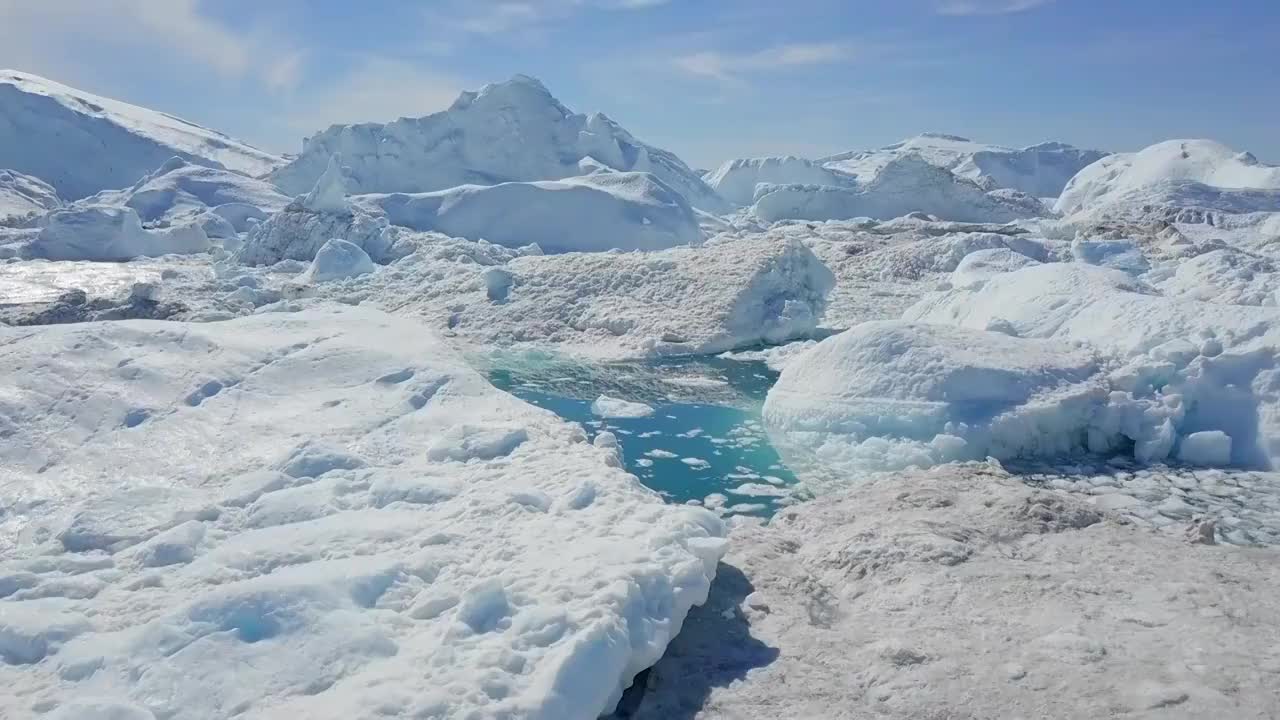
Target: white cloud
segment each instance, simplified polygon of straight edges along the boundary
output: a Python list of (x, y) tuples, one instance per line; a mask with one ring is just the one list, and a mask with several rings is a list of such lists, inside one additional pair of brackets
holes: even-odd
[(403, 117), (419, 117), (445, 109), (455, 100), (463, 85), (457, 79), (416, 64), (394, 59), (370, 56), (358, 59), (349, 70), (329, 82), (315, 84), (315, 89), (292, 99), (282, 129), (297, 138), (310, 135), (331, 125), (364, 122), (387, 122)]
[(284, 46), (278, 37), (265, 38), (233, 28), (202, 13), (198, 0), (0, 0), (0, 55), (6, 63), (43, 73), (47, 66), (65, 71), (73, 56), (88, 64), (100, 60), (80, 53), (124, 48), (154, 51), (206, 68), (227, 79), (259, 78), (267, 88), (280, 89), (298, 81), (303, 55)]
[(848, 45), (837, 43), (809, 43), (780, 45), (750, 53), (724, 53), (716, 51), (703, 51), (676, 57), (672, 62), (679, 70), (691, 75), (712, 79), (728, 84), (745, 84), (739, 76), (743, 73), (774, 70), (791, 67), (838, 63), (852, 58), (854, 53)]
[(937, 13), (944, 15), (956, 16), (999, 15), (1017, 13), (1034, 9), (1050, 3), (1054, 0), (943, 0), (937, 7)]
[(671, 0), (462, 0), (456, 3), (452, 12), (433, 12), (430, 16), (435, 23), (445, 25), (467, 33), (479, 35), (496, 35), (543, 30), (546, 24), (572, 16), (576, 12), (588, 9), (621, 10), (642, 10), (667, 4)]

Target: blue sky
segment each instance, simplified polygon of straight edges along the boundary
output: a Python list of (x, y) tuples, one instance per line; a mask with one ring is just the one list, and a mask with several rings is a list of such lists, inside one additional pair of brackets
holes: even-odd
[(645, 141), (674, 150), (692, 164), (707, 167), (733, 156), (791, 153), (811, 156), (875, 147), (930, 129), (1019, 146), (1052, 139), (1117, 151), (1175, 137), (1209, 137), (1280, 163), (1280, 4), (1272, 0), (578, 0), (0, 0), (0, 65), (35, 72), (87, 90), (167, 111), (277, 151), (297, 151), (304, 136), (334, 122), (382, 121), (444, 109), (459, 92), (521, 72), (539, 77), (565, 104), (581, 112), (603, 110)]

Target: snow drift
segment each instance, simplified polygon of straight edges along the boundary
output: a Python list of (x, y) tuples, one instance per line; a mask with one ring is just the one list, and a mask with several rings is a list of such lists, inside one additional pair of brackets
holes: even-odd
[(829, 169), (863, 178), (875, 175), (885, 166), (906, 155), (917, 155), (932, 164), (979, 183), (985, 189), (1006, 188), (1020, 191), (1038, 198), (1058, 196), (1071, 178), (1080, 170), (1106, 156), (1105, 151), (1083, 150), (1060, 142), (1048, 142), (1020, 149), (978, 143), (962, 137), (935, 133), (925, 133), (874, 151), (843, 153), (820, 161)]
[(657, 660), (692, 606), (704, 601), (724, 547), (722, 522), (703, 509), (668, 505), (622, 470), (615, 450), (589, 444), (581, 430), (490, 386), (423, 325), (364, 309), (332, 307), (212, 323), (134, 321), (0, 330), (0, 359), (13, 380), (0, 399), (0, 490), (10, 511), (0, 517), (0, 679), (0, 716), (17, 718), (56, 707), (60, 717), (345, 718), (385, 717), (593, 719), (610, 710), (634, 675)]
[(1116, 218), (1135, 220), (1167, 220), (1188, 219), (1196, 212), (1214, 211), (1226, 213), (1280, 212), (1280, 167), (1265, 165), (1248, 153), (1240, 153), (1211, 140), (1171, 140), (1153, 145), (1139, 152), (1109, 156), (1081, 170), (1067, 185), (1054, 209), (1061, 214), (1089, 220)]
[(283, 162), (280, 158), (213, 131), (173, 116), (86, 93), (34, 75), (11, 70), (0, 70), (0, 166), (35, 176), (48, 183), (66, 200), (77, 200), (105, 189), (127, 188), (175, 155), (196, 164), (226, 169), (252, 176), (262, 175)]
[(697, 174), (673, 154), (640, 142), (604, 114), (579, 115), (566, 108), (537, 80), (519, 74), (506, 82), (487, 85), (478, 92), (464, 92), (447, 111), (420, 118), (403, 118), (387, 124), (371, 123), (334, 126), (308, 139), (297, 159), (271, 174), (273, 181), (287, 192), (296, 195), (310, 190), (335, 152), (342, 155), (348, 167), (348, 189), (352, 194), (432, 192), (460, 186), (561, 179), (587, 173), (586, 166), (603, 166), (619, 171), (651, 172), (682, 195), (694, 206), (713, 213), (728, 210), (727, 205)]
[(737, 205), (748, 206), (754, 202), (757, 185), (802, 185), (841, 186), (848, 185), (850, 178), (831, 171), (807, 159), (791, 156), (739, 159), (726, 162), (704, 178), (709, 185), (724, 198)]
[(38, 178), (8, 170), (0, 170), (0, 227), (25, 225), (46, 212), (61, 207), (61, 201), (52, 187)]
[(697, 215), (683, 197), (650, 174), (601, 172), (587, 176), (555, 181), (501, 184), (493, 186), (464, 186), (431, 193), (358, 196), (353, 202), (372, 213), (384, 215), (391, 224), (421, 231), (434, 231), (457, 237), (486, 240), (514, 248), (535, 243), (548, 252), (623, 250), (657, 250), (701, 241)]
[(879, 167), (873, 175), (860, 177), (851, 187), (800, 185), (757, 186), (753, 214), (767, 222), (789, 219), (821, 221), (866, 217), (887, 219), (922, 211), (946, 220), (966, 222), (1002, 222), (1042, 216), (1047, 211), (1037, 199), (1015, 191), (1005, 190), (986, 191), (973, 181), (962, 178), (917, 156), (903, 155)]

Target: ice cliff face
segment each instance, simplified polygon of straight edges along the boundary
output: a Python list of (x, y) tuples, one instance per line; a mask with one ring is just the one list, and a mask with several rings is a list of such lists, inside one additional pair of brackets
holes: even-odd
[(334, 126), (307, 140), (299, 158), (272, 174), (272, 179), (289, 194), (307, 193), (327, 166), (329, 156), (339, 152), (348, 170), (348, 189), (352, 194), (437, 191), (467, 184), (488, 185), (517, 181), (554, 180), (584, 174), (583, 162), (620, 171), (650, 172), (685, 196), (695, 207), (712, 212), (727, 210), (726, 203), (691, 169), (673, 154), (638, 141), (615, 122), (601, 114), (580, 115), (563, 106), (538, 80), (519, 74), (506, 82), (488, 85), (477, 92), (464, 92), (448, 110), (419, 118), (403, 118), (393, 122)]
[(86, 93), (34, 75), (11, 70), (0, 70), (0, 166), (35, 176), (52, 186), (63, 199), (76, 200), (103, 190), (128, 187), (175, 156), (200, 165), (226, 169), (251, 176), (262, 175), (283, 162), (280, 158), (213, 131), (166, 114)]

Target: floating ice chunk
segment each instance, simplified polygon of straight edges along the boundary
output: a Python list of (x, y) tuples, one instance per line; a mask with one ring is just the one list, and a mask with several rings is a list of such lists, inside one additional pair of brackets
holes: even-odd
[(1214, 467), (1221, 467), (1229, 464), (1231, 460), (1232, 438), (1222, 431), (1202, 431), (1189, 434), (1182, 438), (1178, 454), (1180, 460), (1189, 464)]
[(632, 402), (601, 395), (592, 403), (591, 410), (594, 415), (609, 418), (635, 418), (646, 417), (654, 413), (654, 409), (645, 403)]
[(669, 451), (661, 449), (654, 449), (646, 452), (645, 455), (652, 458), (661, 459), (673, 459), (679, 456), (678, 455)]
[(681, 462), (690, 467), (697, 470), (705, 469), (711, 466), (709, 462), (702, 458), (690, 457), (681, 458)]
[(335, 238), (329, 240), (321, 247), (304, 276), (304, 281), (310, 283), (338, 280), (354, 277), (374, 271), (376, 267), (369, 255), (360, 247), (345, 240)]
[(341, 154), (335, 153), (329, 157), (326, 169), (317, 180), (315, 185), (303, 200), (303, 207), (312, 212), (341, 214), (349, 211), (341, 164)]

